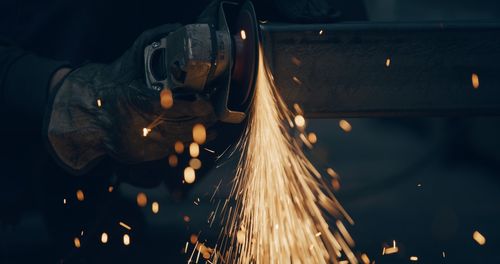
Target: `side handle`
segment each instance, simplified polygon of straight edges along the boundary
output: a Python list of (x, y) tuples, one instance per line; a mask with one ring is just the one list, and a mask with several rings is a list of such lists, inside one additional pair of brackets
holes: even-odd
[[(166, 65), (166, 57), (167, 38), (165, 37), (157, 41), (156, 41), (149, 45), (144, 49), (144, 53), (145, 73), (146, 83), (148, 87), (154, 90), (159, 91), (168, 86), (166, 72), (165, 73)], [(155, 77), (156, 70), (152, 67), (159, 67), (158, 71), (163, 71), (164, 78), (157, 79), (158, 73)], [(158, 54), (158, 52), (162, 52)], [(152, 64), (155, 63), (155, 65)]]

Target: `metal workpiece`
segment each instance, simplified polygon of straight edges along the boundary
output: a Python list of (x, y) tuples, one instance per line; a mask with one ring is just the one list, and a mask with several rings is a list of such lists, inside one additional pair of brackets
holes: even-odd
[(435, 116), (500, 115), (500, 23), (357, 23), (353, 24), (321, 24), (309, 25), (261, 24), (262, 43), (266, 59), (280, 93), (288, 104), (298, 103), (303, 109), (306, 115), (313, 118), (399, 116)]

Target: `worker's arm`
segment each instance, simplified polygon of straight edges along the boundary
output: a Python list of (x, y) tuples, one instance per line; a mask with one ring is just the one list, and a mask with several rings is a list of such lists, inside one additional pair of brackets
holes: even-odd
[(68, 63), (39, 57), (34, 54), (12, 46), (9, 42), (0, 40), (0, 80), (1, 104), (2, 118), (8, 117), (8, 119), (16, 118), (24, 122), (16, 122), (16, 127), (12, 128), (21, 131), (41, 131), (43, 115), (47, 100), (48, 89), (51, 83), (55, 83), (58, 78), (63, 78), (64, 69), (57, 74), (54, 74), (59, 70), (68, 66)]

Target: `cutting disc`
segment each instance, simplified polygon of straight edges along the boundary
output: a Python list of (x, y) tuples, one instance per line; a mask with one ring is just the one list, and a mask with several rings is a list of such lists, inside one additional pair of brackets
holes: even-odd
[(230, 25), (230, 31), (233, 38), (234, 64), (231, 77), (232, 81), (231, 87), (229, 93), (228, 108), (239, 111), (247, 112), (251, 102), (254, 89), (258, 63), (258, 47), (259, 43), (258, 24), (253, 6), (250, 1), (246, 1), (242, 6), (234, 22), (233, 26)]

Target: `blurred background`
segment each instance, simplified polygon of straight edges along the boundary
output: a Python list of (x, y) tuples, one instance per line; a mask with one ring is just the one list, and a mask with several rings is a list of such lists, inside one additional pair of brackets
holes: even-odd
[[(353, 127), (349, 133), (340, 128), (338, 119), (308, 120), (308, 130), (317, 134), (318, 142), (308, 153), (319, 169), (334, 168), (340, 177), (340, 188), (335, 194), (356, 222), (350, 229), (358, 252), (364, 252), (377, 263), (410, 263), (410, 256), (418, 256), (418, 263), (500, 263), (500, 156), (500, 118), (492, 117), (462, 118), (410, 118), (346, 119)], [(107, 169), (78, 178), (63, 173), (41, 155), (39, 159), (41, 174), (28, 189), (29, 198), (13, 201), (23, 211), (19, 216), (4, 215), (0, 231), (0, 263), (93, 263), (185, 263), (189, 256), (182, 252), (193, 234), (213, 246), (217, 240), (219, 230), (208, 228), (207, 219), (219, 200), (224, 200), (229, 192), (237, 158), (227, 160), (188, 187), (167, 188), (164, 183), (152, 188), (141, 188), (120, 180), (120, 173)], [(23, 47), (46, 56), (79, 62), (85, 60), (109, 61), (121, 54), (143, 28), (136, 26), (136, 20), (145, 20), (141, 25), (150, 27), (161, 23), (177, 21), (187, 23), (203, 9), (208, 1), (188, 1), (183, 4), (158, 1), (149, 5), (134, 1), (116, 3), (93, 1), (72, 3), (60, 1), (4, 1), (0, 3), (1, 35), (12, 38)], [(500, 21), (500, 4), (494, 0), (375, 0), (355, 1), (339, 0), (334, 2), (342, 14), (341, 21)], [(255, 3), (259, 19), (287, 21), (274, 12), (287, 3), (283, 0), (270, 3), (259, 1)], [(182, 176), (180, 170), (165, 173), (166, 181), (181, 183)], [(382, 255), (382, 247), (392, 245), (394, 239), (399, 247), (398, 254)], [(78, 19), (74, 17), (90, 17), (89, 12), (102, 9), (117, 12), (98, 14), (100, 20)], [(486, 244), (480, 245), (471, 237), (476, 230), (486, 237)], [(138, 192), (147, 196), (146, 207), (138, 207)], [(2, 203), (8, 203), (12, 196), (2, 189)], [(84, 202), (79, 202), (76, 191), (86, 189)], [(102, 231), (109, 235), (107, 245), (99, 242)], [(103, 27), (110, 34), (96, 35), (96, 27)], [(123, 234), (130, 234), (130, 246), (123, 245)], [(77, 250), (73, 237), (81, 237), (81, 247)], [(160, 205), (157, 214), (152, 211), (153, 201)], [(208, 201), (219, 185), (213, 202)], [(154, 6), (171, 7), (168, 11)], [(123, 174), (133, 175), (133, 170)]]

